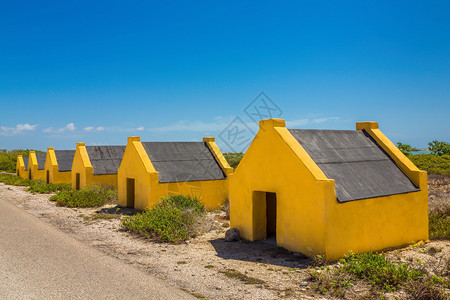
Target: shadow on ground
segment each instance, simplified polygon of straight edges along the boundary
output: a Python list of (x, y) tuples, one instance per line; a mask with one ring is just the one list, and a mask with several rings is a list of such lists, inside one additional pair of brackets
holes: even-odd
[(102, 208), (96, 211), (96, 213), (110, 214), (121, 215), (125, 215), (129, 216), (134, 215), (142, 211), (132, 208), (125, 208), (117, 206), (113, 206), (115, 207), (103, 208)]
[(252, 242), (243, 240), (235, 242), (227, 242), (223, 239), (215, 239), (209, 241), (216, 251), (218, 256), (224, 259), (240, 260), (244, 261), (264, 263), (268, 264), (293, 268), (298, 268), (305, 269), (311, 265), (311, 259), (300, 253), (295, 253), (276, 246), (275, 238), (271, 239)]

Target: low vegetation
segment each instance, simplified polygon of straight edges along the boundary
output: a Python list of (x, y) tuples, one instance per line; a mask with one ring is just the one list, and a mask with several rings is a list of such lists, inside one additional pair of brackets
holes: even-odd
[(204, 207), (197, 199), (181, 195), (173, 195), (175, 196), (164, 197), (161, 202), (152, 209), (148, 209), (133, 216), (125, 217), (122, 220), (122, 225), (124, 229), (138, 234), (150, 239), (156, 239), (164, 242), (179, 243), (195, 236), (199, 233), (198, 224), (203, 218), (206, 212)]
[(27, 191), (34, 193), (39, 193), (43, 194), (56, 192), (61, 191), (70, 190), (72, 185), (68, 184), (53, 184), (51, 183), (47, 184), (41, 179), (37, 180), (25, 179), (15, 175), (5, 174), (0, 174), (0, 182), (10, 185), (21, 186), (28, 186)]
[(266, 283), (262, 280), (252, 277), (249, 276), (238, 271), (234, 269), (228, 269), (224, 271), (219, 271), (219, 273), (221, 273), (228, 277), (233, 279), (237, 279), (241, 281), (245, 284), (262, 284)]
[(430, 240), (450, 240), (450, 217), (449, 215), (442, 212), (431, 212), (429, 215), (429, 236)]
[(420, 169), (426, 171), (430, 174), (443, 175), (450, 176), (450, 154), (441, 155), (429, 154), (414, 154), (407, 157)]
[(347, 288), (351, 287), (357, 280), (362, 280), (371, 285), (375, 292), (393, 292), (399, 289), (404, 289), (415, 299), (446, 299), (445, 288), (448, 288), (449, 282), (437, 276), (430, 276), (420, 271), (413, 268), (407, 263), (392, 261), (388, 260), (383, 254), (373, 253), (365, 253), (361, 254), (351, 254), (340, 260), (336, 265), (330, 266), (323, 266), (311, 269), (309, 274), (310, 276), (309, 280), (314, 282), (313, 288), (317, 291), (324, 294), (327, 293), (337, 296), (344, 296)]
[(244, 154), (241, 152), (236, 153), (232, 152), (226, 152), (228, 153), (224, 153), (224, 156), (230, 166), (231, 167), (235, 169), (236, 169)]
[(106, 204), (110, 204), (117, 203), (118, 196), (117, 189), (111, 187), (105, 186), (92, 186), (83, 189), (77, 190), (72, 190), (62, 191), (58, 193), (50, 198), (51, 201), (56, 201), (57, 206), (76, 207), (98, 207), (102, 206)]

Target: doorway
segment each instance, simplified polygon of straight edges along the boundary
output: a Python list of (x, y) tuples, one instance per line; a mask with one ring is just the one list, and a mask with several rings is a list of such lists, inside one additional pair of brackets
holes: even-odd
[(127, 178), (127, 202), (126, 206), (132, 208), (134, 208), (135, 204), (135, 179), (133, 178)]
[(28, 179), (32, 180), (30, 179), (32, 179), (32, 175), (31, 170), (29, 170), (28, 175)]
[(75, 189), (78, 190), (80, 189), (80, 173), (76, 173), (76, 180)]
[(272, 238), (276, 240), (277, 226), (277, 198), (276, 193), (269, 192), (253, 191), (253, 233), (255, 240), (265, 239)]
[(47, 184), (50, 183), (49, 178), (49, 170), (47, 170), (46, 173), (46, 182)]

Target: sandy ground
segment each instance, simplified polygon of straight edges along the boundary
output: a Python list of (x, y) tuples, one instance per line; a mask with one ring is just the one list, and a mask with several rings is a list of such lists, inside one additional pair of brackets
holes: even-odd
[[(58, 207), (49, 200), (50, 195), (29, 194), (24, 187), (8, 186), (0, 182), (0, 196), (36, 216), (45, 220), (71, 236), (112, 256), (118, 258), (151, 274), (167, 281), (200, 298), (217, 299), (277, 299), (281, 298), (300, 299), (332, 299), (328, 296), (317, 294), (312, 288), (307, 269), (311, 264), (311, 260), (303, 255), (290, 252), (275, 246), (275, 242), (270, 240), (249, 243), (244, 241), (228, 243), (223, 240), (228, 223), (223, 217), (224, 212), (212, 212), (207, 215), (213, 223), (215, 229), (184, 244), (175, 245), (152, 242), (135, 236), (122, 230), (120, 224), (120, 215), (116, 215), (111, 219), (91, 219), (98, 212), (110, 213), (117, 211), (115, 206), (107, 206), (100, 208), (73, 208)], [(421, 245), (417, 245), (389, 252), (388, 256), (411, 263), (431, 274), (448, 277), (448, 262), (450, 258), (450, 241), (435, 241)], [(370, 286), (361, 283), (355, 285), (346, 292), (346, 299), (360, 299), (365, 295), (370, 299), (373, 293)], [(450, 183), (444, 177), (445, 182), (437, 185), (439, 197), (448, 200)], [(407, 297), (402, 293), (395, 293), (385, 298), (390, 299)], [(121, 210), (122, 214), (130, 214), (132, 210)], [(429, 180), (431, 190), (433, 182), (433, 178)], [(432, 189), (430, 196), (435, 195)]]

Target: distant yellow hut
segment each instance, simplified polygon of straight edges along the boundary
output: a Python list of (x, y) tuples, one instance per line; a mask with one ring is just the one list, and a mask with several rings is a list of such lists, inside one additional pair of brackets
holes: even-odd
[(119, 188), (119, 206), (134, 207), (140, 209), (150, 208), (159, 202), (161, 197), (176, 194), (182, 194), (196, 197), (204, 204), (207, 209), (218, 209), (228, 199), (229, 191), (229, 176), (232, 172), (232, 167), (231, 169), (212, 137), (204, 138), (202, 142), (141, 142), (139, 137), (129, 137), (124, 156), (118, 172)]
[(28, 178), (28, 157), (23, 157), (22, 155), (18, 155), (16, 166), (16, 175), (21, 177), (25, 179)]
[(117, 171), (120, 165), (126, 146), (87, 146), (83, 143), (77, 143), (77, 147), (75, 153), (72, 166), (72, 189), (78, 189), (93, 185), (105, 185), (117, 187)]
[(45, 169), (46, 153), (37, 153), (34, 151), (30, 151), (29, 153), (28, 168), (28, 178), (31, 179), (45, 179)]
[(47, 147), (47, 154), (45, 164), (45, 179), (46, 183), (71, 183), (72, 179), (71, 172), (75, 150), (56, 150), (52, 147)]

